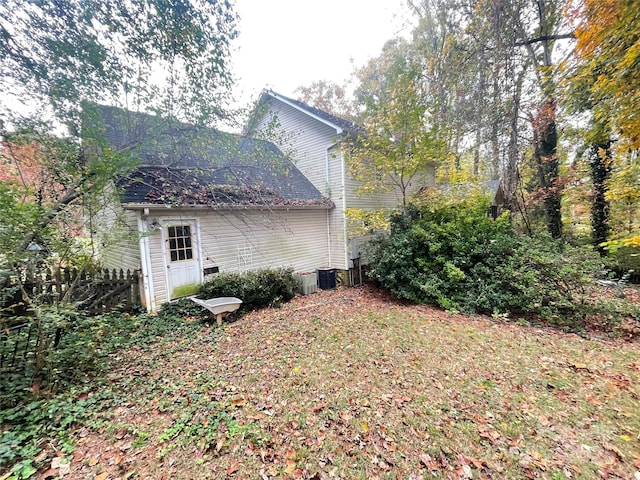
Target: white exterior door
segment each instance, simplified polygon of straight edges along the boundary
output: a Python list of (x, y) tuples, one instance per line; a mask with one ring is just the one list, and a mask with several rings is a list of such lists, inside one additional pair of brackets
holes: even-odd
[(163, 231), (167, 285), (167, 295), (170, 300), (196, 293), (202, 281), (200, 254), (200, 248), (198, 239), (197, 224), (195, 220), (166, 221)]

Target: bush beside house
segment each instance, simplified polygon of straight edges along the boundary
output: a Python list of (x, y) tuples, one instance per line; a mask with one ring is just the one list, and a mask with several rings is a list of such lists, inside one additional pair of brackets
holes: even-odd
[(517, 314), (533, 314), (557, 323), (567, 323), (601, 308), (590, 299), (588, 286), (593, 285), (593, 277), (606, 271), (603, 261), (590, 247), (578, 248), (565, 245), (546, 236), (522, 237), (512, 228), (505, 213), (494, 221), (487, 216), (488, 201), (483, 196), (473, 196), (467, 199), (454, 201), (443, 200), (422, 206), (411, 206), (391, 219), (391, 234), (373, 242), (368, 253), (371, 260), (369, 275), (397, 297), (419, 303), (434, 304), (448, 310), (497, 315)]
[[(298, 288), (298, 284), (293, 276), (293, 270), (280, 268), (278, 269), (264, 269), (242, 273), (220, 273), (211, 280), (201, 286), (197, 296), (202, 299), (209, 299), (217, 297), (236, 297), (244, 301), (238, 313), (243, 314), (260, 308), (278, 306), (294, 297)], [(182, 299), (176, 302), (163, 304), (162, 315), (175, 314), (208, 316), (208, 311), (187, 299)]]

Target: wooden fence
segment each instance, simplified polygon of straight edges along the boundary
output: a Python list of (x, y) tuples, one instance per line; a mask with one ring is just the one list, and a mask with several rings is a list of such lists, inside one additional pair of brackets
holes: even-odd
[[(90, 273), (73, 269), (62, 269), (58, 270), (44, 270), (35, 275), (24, 272), (19, 276), (0, 278), (0, 289), (5, 294), (0, 296), (3, 302), (0, 316), (8, 317), (0, 323), (0, 372), (16, 371), (25, 371), (33, 362), (36, 351), (44, 345), (56, 349), (65, 331), (58, 327), (46, 328), (28, 320), (29, 314), (20, 289), (16, 287), (21, 283), (28, 296), (41, 304), (49, 304), (54, 305), (60, 302), (77, 303), (77, 309), (92, 315), (100, 314), (116, 309), (124, 311), (130, 310), (140, 305), (138, 271), (106, 270)], [(11, 317), (23, 317), (15, 320)]]
[[(23, 323), (5, 328), (0, 333), (0, 374), (10, 372), (25, 372), (29, 367), (33, 368), (37, 352), (41, 348), (50, 348), (57, 349), (64, 331), (61, 327), (39, 325), (37, 321), (30, 323)], [(0, 390), (4, 385), (0, 385)]]
[(12, 289), (16, 291), (11, 295), (5, 295), (5, 307), (10, 307), (12, 303), (18, 310), (24, 303), (21, 292), (16, 287), (20, 281), (27, 295), (39, 303), (48, 304), (55, 304), (61, 302), (78, 302), (78, 308), (92, 315), (108, 312), (116, 308), (124, 310), (130, 310), (140, 305), (139, 286), (139, 276), (138, 271), (110, 270), (106, 269), (95, 272), (80, 271), (76, 269), (46, 269), (35, 274), (24, 272), (20, 274), (20, 278), (10, 277), (2, 284), (2, 289)]

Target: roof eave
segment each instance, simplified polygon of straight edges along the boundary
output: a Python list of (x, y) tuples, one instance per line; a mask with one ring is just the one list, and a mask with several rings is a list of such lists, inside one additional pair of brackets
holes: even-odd
[(304, 109), (292, 102), (288, 99), (271, 90), (267, 90), (266, 93), (273, 97), (299, 111), (313, 118), (330, 127), (335, 129), (337, 135), (341, 135), (344, 133), (344, 129), (334, 123), (327, 120)]
[(176, 207), (168, 206), (164, 204), (150, 203), (122, 203), (123, 208), (129, 210), (142, 210), (146, 209), (163, 210), (212, 210), (216, 211), (223, 210), (256, 210), (261, 211), (280, 210), (329, 210), (335, 207), (334, 203), (324, 204), (286, 205), (270, 205), (266, 204), (262, 205), (220, 204), (218, 205), (183, 205)]

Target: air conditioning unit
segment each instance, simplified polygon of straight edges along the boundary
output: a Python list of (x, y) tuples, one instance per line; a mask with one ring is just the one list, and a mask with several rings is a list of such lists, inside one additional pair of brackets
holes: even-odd
[(300, 294), (306, 295), (317, 292), (317, 279), (316, 272), (298, 272), (293, 274), (293, 278), (297, 281), (298, 285), (298, 290)]

